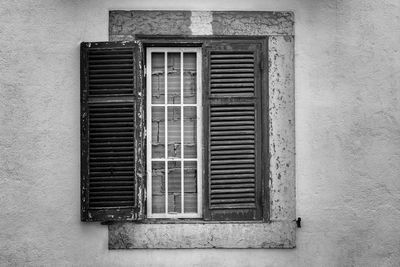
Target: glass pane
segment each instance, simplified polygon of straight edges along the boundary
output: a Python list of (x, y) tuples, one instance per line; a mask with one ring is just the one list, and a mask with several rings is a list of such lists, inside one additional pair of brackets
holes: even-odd
[(156, 162), (152, 162), (152, 212), (155, 213), (165, 213), (165, 162), (161, 161), (154, 161)]
[(169, 161), (168, 164), (168, 213), (180, 213), (181, 211), (181, 162), (179, 161)]
[(197, 211), (197, 162), (195, 161), (188, 161), (184, 162), (184, 212), (192, 212), (196, 213)]
[(179, 158), (181, 158), (181, 108), (179, 107), (168, 107), (168, 157)]
[(152, 131), (152, 158), (164, 158), (165, 156), (165, 108), (163, 107), (152, 107)]
[(196, 62), (196, 53), (184, 53), (183, 66), (184, 64), (184, 78), (183, 76), (184, 82), (184, 104), (195, 104), (196, 102), (197, 79)]
[(197, 158), (197, 121), (196, 117), (197, 117), (196, 107), (184, 107), (184, 158)]
[(152, 83), (151, 81), (152, 91), (152, 103), (155, 104), (164, 104), (165, 102), (165, 58), (164, 53), (152, 53), (151, 61), (152, 61), (151, 77)]
[(180, 53), (168, 53), (167, 57), (168, 57), (167, 81), (168, 95), (168, 104), (180, 104), (181, 102), (181, 70), (180, 65), (181, 61), (180, 57)]

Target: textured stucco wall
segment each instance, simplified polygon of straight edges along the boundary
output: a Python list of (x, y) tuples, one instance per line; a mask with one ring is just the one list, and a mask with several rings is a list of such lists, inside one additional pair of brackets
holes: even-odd
[[(0, 122), (0, 215), (0, 264), (5, 265), (86, 265), (107, 266), (111, 265), (218, 266), (398, 266), (400, 259), (400, 163), (400, 16), (400, 3), (396, 0), (373, 1), (285, 0), (273, 2), (259, 0), (239, 1), (185, 0), (169, 1), (95, 0), (77, 1), (22, 1), (3, 1), (0, 7)], [(297, 231), (297, 248), (290, 250), (145, 250), (107, 251), (107, 227), (99, 225), (87, 225), (79, 222), (79, 42), (84, 41), (100, 41), (108, 39), (108, 9), (209, 10), (291, 10), (295, 12), (296, 110), (296, 143), (297, 215), (303, 217), (303, 227)]]

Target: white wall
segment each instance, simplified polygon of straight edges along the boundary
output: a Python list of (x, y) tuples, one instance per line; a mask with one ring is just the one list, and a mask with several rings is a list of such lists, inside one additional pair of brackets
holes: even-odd
[[(251, 0), (243, 1), (183, 0), (167, 1), (153, 0), (43, 1), (23, 0), (17, 1), (2, 1), (0, 8), (0, 225), (0, 264), (5, 265), (87, 265), (106, 266), (111, 265), (196, 266), (397, 266), (400, 262), (400, 4), (397, 0), (376, 1), (290, 0), (275, 1)], [(303, 220), (303, 227), (297, 231), (297, 249), (281, 250), (143, 250), (108, 251), (107, 246), (107, 228), (97, 224), (82, 224), (79, 220), (79, 156), (79, 42), (84, 41), (102, 41), (108, 39), (108, 9), (223, 10), (290, 10), (295, 12), (296, 48), (297, 213)]]

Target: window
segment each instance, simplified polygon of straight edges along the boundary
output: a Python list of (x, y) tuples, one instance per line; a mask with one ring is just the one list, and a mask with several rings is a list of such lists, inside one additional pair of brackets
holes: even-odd
[(146, 74), (147, 78), (146, 88), (147, 104), (146, 108), (147, 118), (147, 198), (147, 218), (202, 218), (202, 212), (202, 130), (202, 107), (201, 102), (202, 98), (201, 73), (201, 49), (184, 47), (178, 48), (148, 48), (146, 54), (147, 70)]
[(262, 90), (265, 79), (265, 40), (260, 38), (204, 39), (180, 42), (171, 41), (172, 45), (135, 42), (82, 43), (82, 71), (82, 221), (113, 221), (179, 218), (192, 218), (216, 221), (264, 221), (268, 219), (267, 164), (267, 129), (265, 116), (268, 104), (267, 97)]

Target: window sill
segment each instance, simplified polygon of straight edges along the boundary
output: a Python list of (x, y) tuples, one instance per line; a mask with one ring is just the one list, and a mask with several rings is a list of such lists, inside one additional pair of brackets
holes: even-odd
[(174, 219), (161, 219), (155, 218), (153, 219), (147, 219), (140, 221), (133, 222), (131, 223), (140, 224), (253, 224), (268, 223), (266, 222), (261, 220), (253, 221), (208, 221), (201, 219), (189, 219), (185, 218), (179, 219), (180, 218)]
[(210, 222), (195, 220), (197, 221), (181, 221), (175, 222), (167, 221), (160, 223), (160, 221), (149, 223), (121, 223), (109, 225), (109, 249), (140, 249), (149, 248), (160, 249), (183, 248), (295, 248), (295, 235), (296, 223), (293, 221), (272, 221), (267, 223), (259, 222)]

